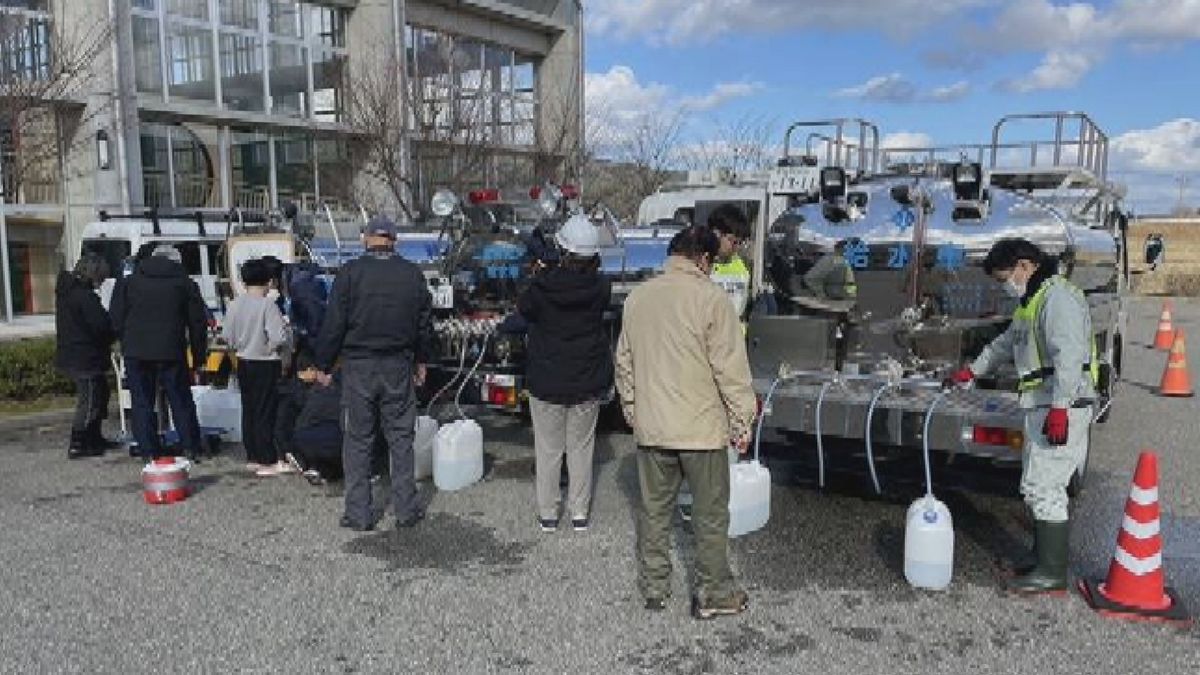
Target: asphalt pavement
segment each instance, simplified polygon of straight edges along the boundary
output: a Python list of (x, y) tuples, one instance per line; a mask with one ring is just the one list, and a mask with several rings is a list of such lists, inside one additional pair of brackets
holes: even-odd
[[(637, 488), (633, 441), (626, 435), (607, 435), (599, 441), (592, 530), (543, 534), (534, 525), (531, 434), (519, 425), (490, 423), (485, 430), (488, 471), (484, 482), (453, 494), (424, 489), (431, 500), (428, 519), (414, 530), (354, 533), (336, 527), (341, 503), (336, 487), (314, 488), (295, 476), (260, 480), (246, 474), (235, 452), (195, 469), (196, 495), (181, 505), (150, 507), (140, 501), (140, 465), (119, 453), (95, 460), (65, 461), (65, 422), (44, 416), (23, 425), (4, 423), (0, 433), (0, 608), (0, 672), (195, 672), (680, 673), (1200, 673), (1200, 629), (1113, 621), (1094, 614), (1079, 597), (1018, 599), (1004, 594), (995, 560), (1030, 540), (1009, 475), (998, 471), (985, 492), (957, 491), (948, 473), (937, 491), (954, 513), (957, 537), (955, 579), (946, 593), (910, 589), (902, 577), (904, 512), (918, 488), (897, 481), (883, 498), (871, 496), (864, 475), (841, 475), (823, 492), (789, 458), (811, 455), (811, 448), (773, 449), (773, 513), (766, 529), (732, 542), (734, 569), (751, 594), (751, 610), (741, 617), (699, 623), (688, 617), (686, 575), (694, 552), (688, 527), (676, 528), (676, 589), (665, 613), (645, 612), (635, 585), (633, 502)], [(1168, 579), (1194, 611), (1200, 611), (1200, 420), (1197, 399), (1164, 399), (1153, 395), (1166, 355), (1148, 350), (1158, 312), (1157, 300), (1133, 305), (1124, 383), (1108, 424), (1096, 428), (1087, 489), (1077, 502), (1072, 545), (1073, 575), (1105, 575), (1137, 454), (1144, 447), (1159, 451)], [(1178, 301), (1178, 322), (1200, 340), (1200, 302)]]

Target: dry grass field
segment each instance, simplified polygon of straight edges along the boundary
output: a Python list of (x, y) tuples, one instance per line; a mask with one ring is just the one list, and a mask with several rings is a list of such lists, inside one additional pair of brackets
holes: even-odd
[[(1139, 220), (1131, 223), (1129, 233), (1130, 256), (1132, 279), (1131, 284), (1133, 292), (1141, 295), (1190, 296), (1200, 296), (1200, 218), (1163, 218)], [(1162, 235), (1165, 242), (1167, 261), (1152, 272), (1144, 261), (1144, 247), (1147, 236), (1156, 233)]]

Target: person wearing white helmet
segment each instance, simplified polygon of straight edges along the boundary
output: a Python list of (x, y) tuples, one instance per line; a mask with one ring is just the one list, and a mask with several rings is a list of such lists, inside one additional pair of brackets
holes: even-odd
[(536, 276), (528, 290), (518, 299), (518, 311), (528, 324), (527, 380), (535, 440), (535, 493), (538, 523), (543, 532), (557, 531), (560, 517), (560, 472), (565, 455), (568, 474), (566, 510), (576, 531), (589, 529), (595, 432), (601, 401), (609, 395), (613, 380), (613, 366), (607, 334), (603, 329), (603, 316), (610, 303), (611, 287), (599, 272), (600, 229), (583, 215), (570, 217), (556, 233), (555, 242), (562, 251), (558, 265)]

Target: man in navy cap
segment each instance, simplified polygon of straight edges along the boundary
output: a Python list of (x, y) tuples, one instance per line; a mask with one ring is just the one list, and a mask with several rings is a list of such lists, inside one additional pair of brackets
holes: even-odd
[(380, 215), (370, 221), (363, 232), (365, 255), (345, 265), (336, 278), (316, 346), (316, 363), (323, 384), (328, 384), (333, 366), (341, 360), (345, 510), (340, 525), (359, 531), (372, 530), (375, 524), (370, 485), (372, 449), (377, 435), (381, 433), (389, 448), (393, 505), (398, 527), (412, 527), (423, 518), (424, 512), (418, 501), (414, 478), (413, 445), (416, 404), (414, 387), (423, 384), (432, 336), (431, 297), (420, 268), (395, 254), (396, 224), (389, 219)]

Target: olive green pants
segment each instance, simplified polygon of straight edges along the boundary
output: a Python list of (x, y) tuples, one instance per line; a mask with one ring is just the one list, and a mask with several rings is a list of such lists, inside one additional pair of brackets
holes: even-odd
[(729, 492), (729, 463), (726, 451), (673, 451), (642, 447), (637, 454), (641, 500), (638, 515), (638, 536), (639, 586), (644, 597), (666, 599), (670, 594), (672, 565), (671, 560), (671, 532), (677, 496), (682, 480), (687, 479), (694, 497), (691, 526), (696, 540), (695, 594), (703, 600), (724, 598), (733, 592), (733, 576), (728, 562)]

